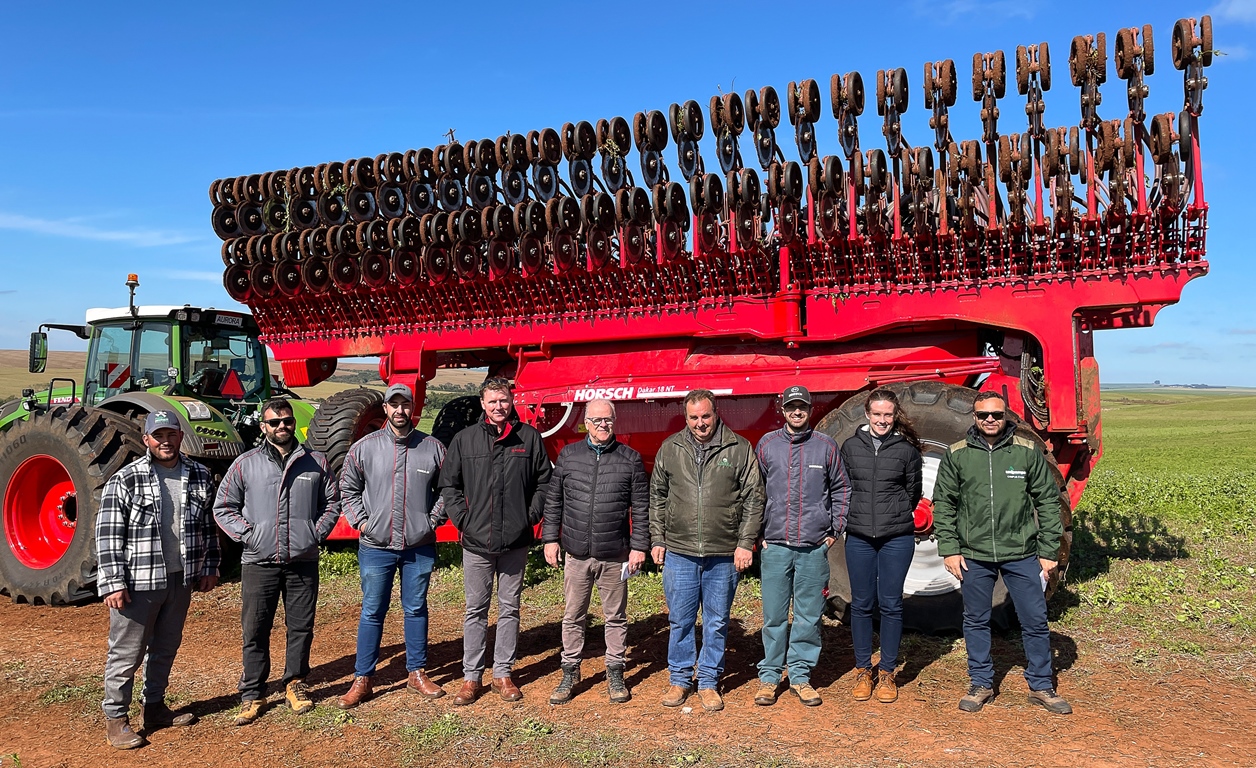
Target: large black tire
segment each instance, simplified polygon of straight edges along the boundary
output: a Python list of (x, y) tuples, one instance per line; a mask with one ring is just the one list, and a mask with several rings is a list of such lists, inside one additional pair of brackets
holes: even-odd
[[(0, 544), (0, 589), (18, 603), (57, 604), (78, 602), (95, 597), (92, 587), (96, 579), (95, 524), (104, 485), (113, 474), (143, 453), (140, 431), (131, 421), (100, 409), (60, 406), (33, 412), (30, 419), (16, 424), (0, 436), (0, 524), (5, 534)], [(59, 464), (73, 485), (73, 493), (60, 500), (58, 533), (69, 536), (68, 542), (32, 531), (31, 501), (35, 494), (48, 497), (51, 489), (34, 477), (32, 466), (53, 469)], [(21, 477), (13, 477), (24, 466)], [(64, 551), (54, 562), (55, 553)]]
[(385, 423), (382, 392), (370, 389), (358, 388), (341, 391), (333, 395), (321, 404), (310, 421), (306, 439), (306, 446), (325, 455), (334, 474), (338, 477), (350, 446), (364, 436), (383, 427)]
[(458, 432), (475, 423), (485, 416), (479, 396), (464, 396), (449, 401), (438, 413), (433, 424), (432, 435), (447, 447)]
[[(962, 439), (971, 425), (975, 390), (933, 381), (920, 381), (886, 385), (897, 395), (906, 416), (911, 420), (922, 441), (925, 461), (925, 496), (931, 498), (937, 465), (948, 446)], [(904, 628), (926, 633), (950, 633), (962, 630), (962, 596), (958, 590), (946, 591), (940, 587), (904, 598)], [(1058, 585), (1059, 575), (1065, 571), (1071, 544), (1071, 507), (1056, 461), (1039, 436), (1009, 413), (1017, 428), (1017, 434), (1038, 444), (1055, 474), (1060, 493), (1061, 512), (1064, 531), (1059, 558), (1060, 566), (1048, 587), (1048, 597)], [(816, 428), (833, 437), (840, 445), (866, 423), (864, 404), (867, 394), (861, 391), (824, 417)], [(845, 621), (849, 618), (850, 587), (843, 544), (839, 541), (830, 550), (829, 612)], [(1007, 628), (1015, 621), (1014, 610), (1001, 577), (994, 589), (992, 622), (998, 627)], [(918, 542), (911, 580), (921, 564), (934, 574), (941, 561), (936, 555), (936, 543), (926, 539)]]

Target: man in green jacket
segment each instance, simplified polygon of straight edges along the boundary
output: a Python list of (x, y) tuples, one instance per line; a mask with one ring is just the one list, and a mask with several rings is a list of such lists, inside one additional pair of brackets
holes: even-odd
[(964, 440), (950, 446), (939, 467), (934, 492), (934, 524), (940, 553), (949, 572), (961, 581), (964, 606), (964, 631), (971, 685), (958, 707), (965, 712), (978, 712), (994, 696), (990, 630), (993, 588), (1001, 574), (1020, 621), (1027, 662), (1024, 673), (1030, 689), (1029, 700), (1056, 714), (1072, 714), (1071, 706), (1054, 689), (1045, 593), (1047, 580), (1056, 566), (1062, 532), (1058, 487), (1043, 453), (1032, 441), (1014, 435), (1016, 425), (1007, 423), (1005, 401), (995, 392), (980, 392), (974, 404), (974, 423)]
[[(669, 707), (681, 707), (691, 692), (696, 667), (698, 693), (704, 710), (717, 711), (724, 708), (717, 684), (723, 671), (727, 625), (739, 573), (751, 566), (754, 544), (763, 521), (764, 485), (751, 443), (718, 420), (712, 391), (701, 389), (691, 391), (684, 400), (686, 428), (665, 439), (657, 453), (650, 488), (650, 532), (653, 562), (663, 567), (663, 583), (670, 624), (668, 661), (671, 686), (661, 703)], [(696, 653), (695, 628), (699, 604), (703, 615), (703, 642), (700, 656)]]

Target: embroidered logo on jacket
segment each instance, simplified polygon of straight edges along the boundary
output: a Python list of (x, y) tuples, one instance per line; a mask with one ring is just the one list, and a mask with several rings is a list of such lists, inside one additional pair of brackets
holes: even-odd
[(1025, 470), (1020, 470), (1010, 466), (1005, 472), (1005, 476), (1010, 479), (1017, 480), (1024, 480), (1027, 474)]

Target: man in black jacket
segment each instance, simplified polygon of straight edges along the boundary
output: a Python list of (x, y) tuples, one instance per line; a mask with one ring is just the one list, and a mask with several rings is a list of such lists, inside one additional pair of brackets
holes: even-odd
[(608, 400), (592, 400), (585, 406), (586, 440), (567, 445), (559, 454), (547, 492), (542, 533), (547, 561), (552, 567), (559, 564), (560, 543), (565, 556), (564, 573), (565, 610), (562, 626), (563, 651), (561, 657), (562, 679), (550, 698), (551, 705), (569, 702), (575, 685), (580, 679), (580, 666), (592, 589), (597, 584), (605, 621), (606, 661), (609, 698), (617, 704), (631, 699), (624, 677), (627, 630), (627, 576), (640, 568), (649, 549), (649, 487), (640, 453), (614, 439), (615, 406)]
[(491, 688), (508, 701), (517, 701), (523, 696), (511, 678), (515, 658), (523, 577), (529, 545), (533, 542), (532, 529), (542, 519), (545, 491), (552, 469), (538, 431), (520, 422), (513, 412), (511, 384), (505, 379), (493, 378), (481, 384), (480, 395), (485, 419), (459, 432), (451, 442), (441, 473), (440, 484), (448, 518), (458, 528), (463, 552), (463, 572), (466, 607), (464, 623), (464, 683), (452, 702), (456, 705), (471, 704), (481, 692), (487, 636), (487, 620), (495, 576), (498, 590), (498, 616)]

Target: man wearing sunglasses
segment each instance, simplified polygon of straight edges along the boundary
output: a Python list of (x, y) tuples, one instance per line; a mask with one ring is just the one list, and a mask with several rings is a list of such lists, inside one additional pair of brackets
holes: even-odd
[(971, 685), (958, 704), (961, 711), (978, 712), (994, 696), (990, 630), (993, 591), (998, 577), (1002, 576), (1020, 623), (1027, 662), (1024, 674), (1029, 687), (1029, 701), (1057, 714), (1072, 714), (1071, 705), (1055, 691), (1044, 588), (1056, 564), (1062, 533), (1058, 486), (1043, 453), (1033, 441), (1015, 435), (1015, 424), (1008, 422), (1005, 400), (994, 392), (979, 392), (974, 403), (974, 423), (964, 440), (951, 445), (940, 463), (933, 496), (935, 529), (939, 552), (948, 571), (961, 582), (964, 607), (964, 631)]
[(239, 685), (243, 705), (233, 724), (246, 725), (257, 719), (265, 705), (267, 680), (270, 672), (270, 635), (280, 599), (284, 604), (287, 639), (283, 680), (287, 704), (299, 715), (315, 707), (303, 679), (308, 675), (317, 599), (319, 545), (330, 535), (340, 512), (339, 488), (324, 456), (303, 446), (295, 437), (296, 422), (289, 401), (278, 397), (263, 404), (261, 426), (263, 444), (239, 456), (227, 471), (218, 491), (213, 513), (219, 525), (230, 538), (243, 544), (241, 584), (243, 643), (243, 671)]
[(597, 584), (605, 623), (606, 654), (605, 659), (609, 699), (616, 704), (629, 701), (631, 696), (624, 680), (627, 628), (627, 576), (641, 568), (649, 548), (649, 485), (640, 453), (615, 439), (615, 407), (609, 400), (599, 399), (588, 402), (585, 415), (586, 439), (566, 445), (558, 456), (547, 492), (542, 533), (546, 561), (552, 566), (559, 566), (560, 549), (565, 554), (564, 569), (565, 612), (562, 623), (561, 681), (549, 699), (551, 704), (564, 704), (571, 699), (574, 686), (581, 680), (580, 666), (592, 589)]

